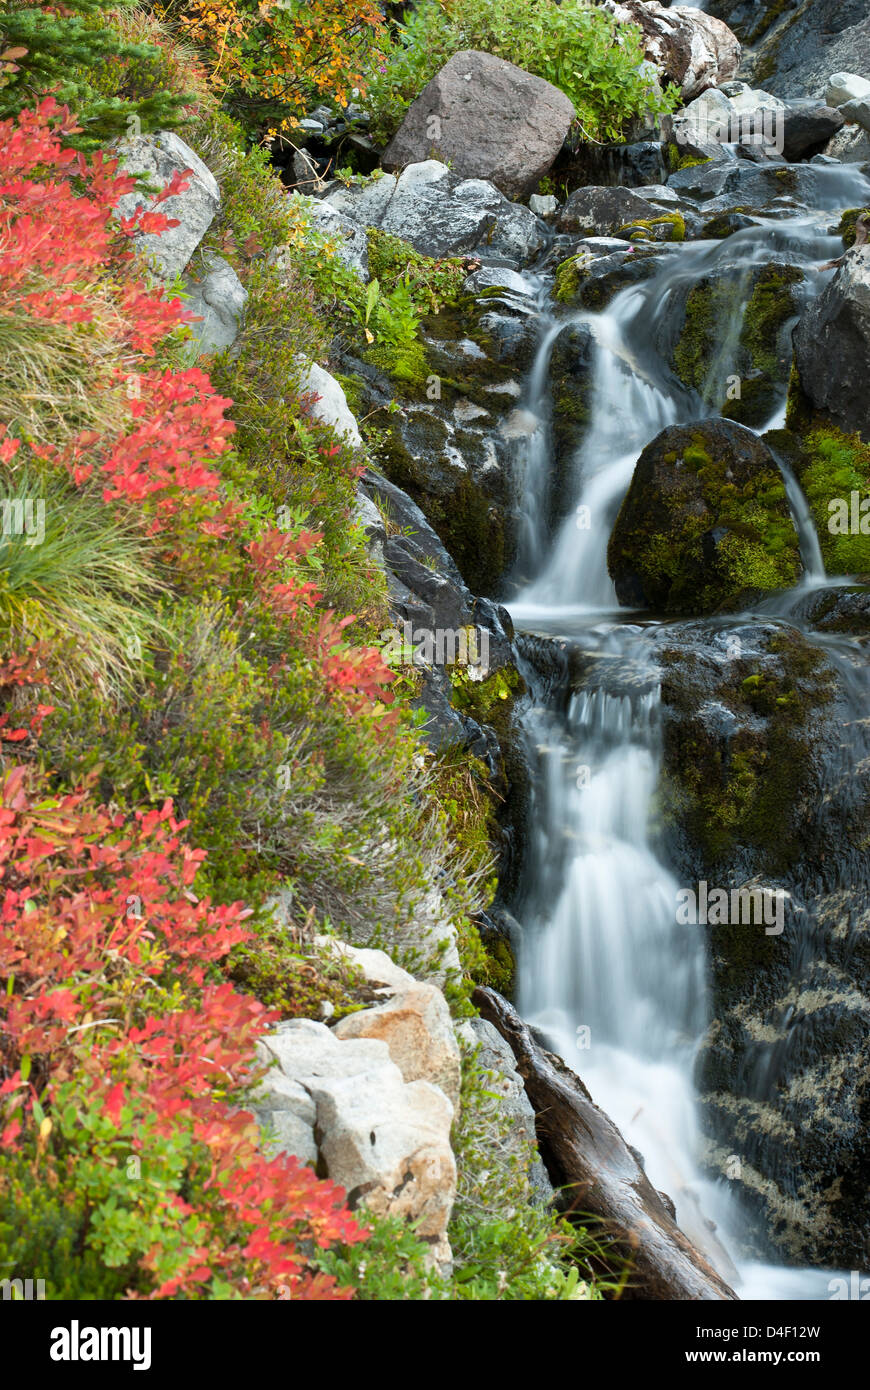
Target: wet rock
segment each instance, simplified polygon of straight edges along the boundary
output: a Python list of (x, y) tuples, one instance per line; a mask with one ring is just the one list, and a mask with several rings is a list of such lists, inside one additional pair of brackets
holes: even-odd
[(645, 57), (654, 63), (660, 72), (679, 88), (684, 100), (690, 100), (708, 88), (713, 87), (736, 75), (741, 55), (740, 43), (726, 24), (698, 10), (681, 7), (669, 9), (653, 0), (605, 0), (604, 7), (621, 23), (632, 23), (640, 26)]
[(489, 257), (521, 263), (541, 245), (542, 236), (538, 221), (528, 209), (508, 200), (492, 184), (479, 179), (464, 179), (450, 171), (444, 164), (432, 159), (409, 165), (397, 177), (387, 176), (362, 185), (332, 186), (325, 196), (326, 202), (361, 225), (379, 227), (408, 242), (422, 254), (437, 257), (481, 252)]
[(583, 236), (608, 235), (615, 233), (619, 228), (631, 222), (655, 218), (660, 215), (661, 210), (630, 189), (622, 187), (585, 187), (577, 190), (571, 194), (558, 216), (557, 227), (562, 232), (579, 234)]
[(490, 53), (467, 50), (453, 55), (411, 105), (399, 129), (383, 153), (382, 164), (390, 171), (415, 162), (437, 157), (463, 179), (486, 179), (510, 199), (520, 199), (531, 193), (550, 168), (563, 143), (576, 113), (568, 97), (548, 82)]
[(551, 426), (553, 451), (553, 473), (545, 514), (548, 531), (553, 536), (575, 501), (577, 479), (574, 463), (590, 418), (594, 377), (595, 341), (590, 324), (571, 324), (562, 331), (554, 344), (549, 363), (549, 378), (553, 414)]
[(601, 144), (581, 143), (575, 151), (560, 158), (554, 172), (560, 182), (574, 188), (585, 186), (633, 187), (663, 181), (668, 171), (663, 146), (658, 140), (645, 140), (629, 143), (607, 143)]
[[(804, 272), (784, 262), (772, 261), (765, 265), (746, 265), (736, 261), (690, 287), (678, 285), (674, 291), (674, 309), (659, 336), (660, 346), (680, 381), (697, 392), (710, 410), (756, 428), (766, 424), (782, 399), (788, 384), (792, 358), (791, 331), (800, 309), (799, 289)], [(670, 343), (662, 340), (680, 324)]]
[[(125, 172), (142, 176), (155, 191), (166, 186), (173, 175), (188, 169), (187, 190), (162, 201), (159, 211), (179, 223), (159, 234), (153, 233), (139, 234), (134, 238), (137, 248), (144, 253), (159, 278), (166, 282), (172, 281), (184, 270), (212, 222), (220, 206), (220, 190), (212, 172), (193, 150), (174, 132), (163, 131), (122, 141), (115, 147), (120, 167)], [(136, 191), (123, 195), (118, 201), (115, 211), (118, 216), (130, 217), (139, 205), (149, 206), (154, 196)]]
[(753, 593), (792, 586), (801, 572), (798, 543), (780, 474), (769, 450), (751, 431), (725, 420), (708, 420), (689, 426), (672, 426), (663, 431), (642, 453), (612, 533), (608, 550), (608, 567), (621, 604), (676, 613), (700, 613), (736, 609)]
[(789, 108), (785, 114), (783, 126), (783, 156), (790, 161), (805, 159), (823, 152), (828, 142), (844, 124), (844, 116), (831, 106), (802, 106)]
[[(776, 886), (783, 894), (783, 931), (769, 933), (752, 921), (709, 926), (713, 1019), (698, 1062), (702, 1113), (707, 1131), (706, 1154), (711, 1173), (726, 1179), (770, 1239), (754, 1246), (755, 1257), (837, 1268), (863, 1267), (864, 1232), (870, 1219), (865, 1107), (870, 999), (868, 864), (863, 849), (870, 824), (867, 782), (858, 772), (870, 752), (865, 720), (867, 672), (786, 622), (755, 619), (673, 626), (659, 635), (664, 725), (664, 773), (661, 796), (667, 855), (681, 881), (735, 888), (746, 884)], [(794, 613), (823, 618), (846, 598), (857, 607), (862, 595), (820, 592), (800, 599)]]
[(804, 312), (794, 336), (795, 362), (804, 396), (833, 423), (848, 432), (858, 431), (865, 440), (870, 440), (870, 397), (866, 389), (867, 358), (870, 353), (870, 246), (866, 245), (847, 251), (833, 279)]

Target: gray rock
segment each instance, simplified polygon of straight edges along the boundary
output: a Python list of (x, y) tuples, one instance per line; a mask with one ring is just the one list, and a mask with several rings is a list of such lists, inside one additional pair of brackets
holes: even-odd
[(543, 1206), (553, 1198), (554, 1190), (537, 1151), (535, 1112), (528, 1098), (511, 1049), (492, 1024), (481, 1018), (473, 1018), (462, 1023), (457, 1030), (467, 1046), (476, 1050), (478, 1065), (490, 1074), (486, 1089), (498, 1095), (500, 1108), (510, 1125), (505, 1142), (504, 1158), (526, 1160), (531, 1147), (532, 1157), (528, 1172), (533, 1201)]
[(866, 131), (870, 131), (870, 94), (849, 101), (839, 108), (839, 114), (846, 122), (855, 123)]
[(845, 163), (862, 164), (870, 160), (870, 133), (857, 124), (844, 125), (832, 138), (825, 147), (824, 153)]
[(530, 298), (534, 293), (532, 286), (518, 273), (508, 267), (494, 266), (483, 266), (468, 277), (463, 284), (463, 292), (478, 295), (483, 291), (499, 288), (524, 298)]
[(572, 193), (559, 214), (557, 225), (559, 231), (579, 234), (585, 236), (606, 236), (633, 222), (655, 218), (661, 215), (661, 210), (631, 189), (620, 187), (591, 187), (579, 189)]
[(558, 201), (554, 195), (548, 195), (532, 194), (529, 199), (529, 209), (537, 216), (548, 220), (555, 216), (559, 206)]
[[(220, 206), (220, 190), (212, 172), (193, 150), (174, 132), (163, 131), (155, 134), (142, 135), (120, 142), (116, 150), (120, 165), (126, 172), (145, 176), (156, 192), (167, 184), (174, 173), (190, 168), (187, 190), (171, 197), (160, 204), (158, 211), (178, 221), (179, 225), (159, 233), (137, 234), (136, 244), (150, 262), (158, 278), (169, 283), (183, 271), (212, 222)], [(153, 197), (136, 191), (122, 196), (116, 207), (117, 216), (130, 217), (139, 205), (149, 206)]]
[[(356, 273), (363, 282), (367, 282), (369, 277), (368, 244), (366, 229), (353, 219), (342, 214), (328, 202), (311, 198), (306, 204), (306, 210), (309, 214), (313, 225), (334, 239), (337, 257)], [(281, 253), (282, 248), (277, 248), (277, 253)]]
[(434, 157), (445, 162), (462, 178), (487, 179), (511, 200), (526, 197), (549, 170), (563, 144), (576, 113), (568, 97), (556, 87), (493, 54), (471, 50), (454, 54), (410, 107), (400, 127), (382, 155), (383, 168), (393, 170)]
[(208, 272), (202, 280), (192, 281), (188, 275), (189, 298), (186, 308), (202, 320), (190, 325), (197, 346), (197, 354), (221, 352), (232, 345), (240, 330), (248, 295), (231, 265), (220, 257), (212, 256), (207, 259)]
[(292, 186), (298, 193), (310, 196), (322, 191), (326, 186), (320, 175), (315, 162), (305, 150), (295, 149), (291, 159)]
[(867, 391), (867, 364), (870, 357), (870, 246), (866, 245), (848, 251), (834, 278), (818, 298), (808, 306), (794, 334), (795, 360), (803, 392), (817, 409), (825, 412), (832, 422), (847, 432), (857, 431), (870, 442), (870, 395)]
[(407, 166), (397, 177), (383, 177), (363, 185), (333, 186), (326, 195), (325, 201), (363, 226), (377, 226), (409, 242), (418, 252), (435, 257), (478, 253), (512, 262), (522, 262), (542, 245), (542, 235), (537, 219), (529, 209), (507, 200), (492, 184), (478, 179), (462, 179), (438, 161), (432, 160)]
[(850, 72), (837, 72), (829, 78), (826, 89), (826, 101), (829, 106), (839, 108), (855, 100), (870, 98), (870, 82), (864, 77)]
[(304, 366), (299, 378), (299, 389), (301, 393), (311, 394), (315, 397), (308, 411), (313, 418), (330, 427), (348, 443), (355, 448), (362, 444), (362, 440), (357, 422), (347, 403), (344, 391), (340, 384), (327, 370), (312, 362)]

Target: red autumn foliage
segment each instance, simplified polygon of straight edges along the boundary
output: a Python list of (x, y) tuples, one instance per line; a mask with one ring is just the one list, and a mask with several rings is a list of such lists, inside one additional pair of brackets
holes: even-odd
[[(203, 854), (186, 846), (170, 804), (130, 818), (93, 804), (84, 793), (49, 799), (34, 794), (32, 770), (19, 766), (7, 773), (0, 797), (0, 977), (7, 985), (0, 995), (0, 1154), (35, 1140), (42, 1159), (53, 1113), (62, 1116), (69, 1099), (98, 1111), (116, 1145), (126, 1138), (132, 1151), (151, 1155), (161, 1139), (180, 1143), (186, 1159), (186, 1182), (197, 1197), (182, 1197), (180, 1181), (167, 1181), (154, 1211), (156, 1230), (182, 1228), (187, 1238), (172, 1246), (148, 1235), (148, 1248), (138, 1252), (140, 1268), (154, 1275), (153, 1297), (194, 1296), (221, 1286), (245, 1294), (335, 1299), (353, 1295), (309, 1268), (300, 1245), (358, 1242), (367, 1235), (343, 1205), (344, 1192), (285, 1155), (268, 1161), (259, 1150), (251, 1116), (240, 1105), (244, 1089), (256, 1074), (254, 1043), (277, 1016), (211, 975), (232, 946), (248, 938), (241, 903), (217, 908), (191, 891)], [(62, 1138), (67, 1151), (78, 1142), (67, 1118)], [(84, 1143), (98, 1133), (92, 1124)]]

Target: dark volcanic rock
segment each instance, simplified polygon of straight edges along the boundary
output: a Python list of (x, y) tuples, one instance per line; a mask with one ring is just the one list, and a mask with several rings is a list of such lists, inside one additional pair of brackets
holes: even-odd
[[(785, 894), (781, 934), (753, 922), (708, 925), (713, 1021), (699, 1057), (698, 1077), (709, 1167), (740, 1194), (779, 1257), (797, 1264), (864, 1269), (870, 1220), (870, 1171), (865, 1135), (870, 1121), (870, 1050), (866, 1022), (870, 1004), (870, 870), (866, 849), (870, 828), (867, 779), (859, 774), (870, 752), (867, 724), (868, 671), (832, 646), (820, 647), (789, 623), (753, 621), (672, 625), (657, 638), (663, 672), (664, 768), (661, 797), (667, 856), (682, 883), (777, 889)], [(756, 1255), (770, 1258), (770, 1246), (758, 1245)]]
[(828, 141), (844, 124), (844, 117), (835, 108), (823, 106), (795, 107), (788, 110), (784, 119), (783, 130), (784, 134), (783, 155), (789, 161), (803, 159), (822, 152)]
[(816, 409), (822, 411), (833, 424), (848, 432), (858, 432), (866, 441), (870, 441), (870, 393), (867, 388), (867, 365), (870, 358), (870, 244), (847, 251), (834, 278), (819, 297), (808, 306), (795, 332), (795, 361), (802, 391)]

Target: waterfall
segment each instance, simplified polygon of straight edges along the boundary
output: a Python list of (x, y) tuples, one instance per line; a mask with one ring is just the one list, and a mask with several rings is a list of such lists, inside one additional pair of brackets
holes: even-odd
[[(817, 288), (817, 265), (837, 251), (818, 218), (801, 215), (741, 231), (722, 243), (694, 243), (666, 256), (654, 278), (619, 292), (604, 312), (545, 322), (525, 401), (540, 427), (525, 442), (524, 478), (527, 525), (538, 530), (525, 546), (522, 572), (533, 577), (506, 601), (518, 629), (561, 638), (580, 654), (585, 679), (566, 704), (534, 703), (524, 722), (535, 786), (526, 874), (517, 909), (525, 927), (519, 966), (519, 1008), (582, 1079), (593, 1097), (641, 1153), (652, 1184), (674, 1198), (679, 1224), (741, 1296), (751, 1298), (824, 1298), (833, 1271), (797, 1270), (747, 1262), (741, 1256), (742, 1217), (723, 1182), (714, 1183), (700, 1172), (693, 1067), (710, 1015), (704, 933), (677, 923), (677, 880), (652, 846), (650, 833), (661, 759), (656, 633), (667, 625), (619, 611), (605, 560), (609, 534), (641, 451), (664, 427), (710, 416), (705, 394), (689, 392), (675, 379), (656, 345), (676, 287), (695, 282), (738, 257), (747, 267), (783, 250)], [(573, 468), (575, 504), (547, 547), (540, 537), (551, 473), (548, 365), (555, 341), (570, 323), (588, 324), (595, 341), (590, 419)], [(805, 562), (802, 589), (827, 583), (810, 512), (795, 478), (783, 464), (783, 475)], [(856, 172), (819, 169), (819, 207), (839, 207), (846, 185), (854, 202)], [(720, 360), (709, 368), (721, 378), (746, 306), (744, 292), (731, 323), (722, 323)]]

